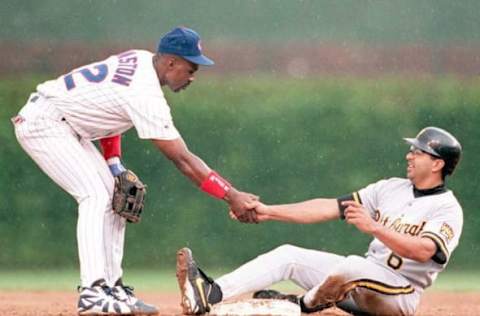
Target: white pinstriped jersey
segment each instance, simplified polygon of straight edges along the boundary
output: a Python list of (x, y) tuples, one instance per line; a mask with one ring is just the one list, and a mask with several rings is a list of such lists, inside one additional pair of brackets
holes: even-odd
[(176, 139), (180, 136), (173, 123), (169, 107), (165, 99), (155, 70), (152, 61), (153, 53), (143, 50), (132, 50), (112, 56), (103, 61), (98, 62), (78, 68), (68, 74), (61, 76), (55, 80), (48, 81), (37, 86), (37, 91), (55, 105), (69, 124), (82, 138), (91, 140), (121, 134), (135, 125), (139, 138), (144, 139)]
[(386, 180), (381, 180), (358, 191), (361, 202), (375, 220), (383, 225), (400, 233), (431, 238), (436, 243), (438, 250), (432, 259), (424, 263), (401, 257), (395, 254), (380, 241), (375, 238), (371, 243), (368, 250), (367, 258), (383, 265), (389, 266), (408, 279), (413, 284), (425, 288), (431, 285), (438, 275), (445, 267), (451, 254), (458, 244), (463, 224), (463, 214), (461, 206), (452, 192), (448, 190), (446, 192), (418, 197), (414, 196), (412, 183), (409, 179), (391, 178)]

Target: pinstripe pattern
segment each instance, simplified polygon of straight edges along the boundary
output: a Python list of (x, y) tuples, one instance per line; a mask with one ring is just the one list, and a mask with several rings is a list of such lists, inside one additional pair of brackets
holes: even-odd
[[(106, 273), (105, 277), (110, 286), (114, 285), (115, 281), (119, 279), (122, 275), (122, 271), (121, 264), (123, 256), (124, 241), (124, 237), (126, 225), (126, 220), (123, 218), (108, 210), (104, 215), (104, 251), (106, 260), (105, 265)], [(107, 187), (107, 192), (113, 192), (114, 188), (114, 182), (110, 171), (107, 166), (103, 157), (94, 145), (89, 141), (83, 141), (86, 149), (91, 154), (93, 163), (95, 164), (95, 169), (99, 174), (106, 189)], [(109, 196), (109, 202), (111, 202), (111, 196)], [(109, 208), (111, 208), (111, 203), (109, 203)]]
[(25, 118), (25, 122), (15, 125), (16, 137), (23, 148), (49, 177), (63, 189), (75, 198), (78, 203), (78, 212), (77, 233), (78, 251), (80, 262), (82, 286), (89, 286), (96, 280), (103, 278), (107, 279), (111, 284), (122, 275), (121, 264), (123, 252), (125, 221), (111, 211), (111, 196), (113, 192), (113, 178), (104, 159), (91, 141), (80, 139), (66, 122), (61, 120), (61, 116), (52, 104), (42, 98), (35, 103), (27, 104), (19, 114)]
[(75, 198), (78, 203), (77, 237), (82, 286), (87, 287), (97, 280), (103, 278), (111, 287), (122, 275), (121, 263), (123, 256), (125, 229), (125, 220), (112, 212), (111, 207), (114, 180), (104, 159), (91, 140), (122, 133), (134, 126), (140, 138), (147, 139), (176, 139), (180, 136), (173, 123), (169, 108), (162, 91), (152, 61), (153, 54), (147, 51), (133, 50), (128, 52), (112, 56), (103, 61), (78, 68), (68, 74), (41, 84), (37, 86), (38, 93), (34, 93), (20, 112), (21, 119), (15, 121), (15, 129), (18, 141), (24, 149), (44, 172), (63, 189)]
[(155, 71), (152, 65), (152, 53), (135, 49), (130, 56), (135, 58), (135, 76), (128, 87), (111, 81), (115, 71), (123, 67), (132, 67), (131, 63), (123, 65), (119, 61), (123, 59), (118, 55), (112, 56), (103, 61), (82, 67), (80, 69), (94, 69), (95, 65), (102, 64), (108, 66), (108, 75), (101, 83), (91, 82), (79, 74), (79, 69), (74, 70), (71, 73), (76, 84), (75, 88), (67, 90), (63, 76), (56, 79), (48, 81), (37, 86), (37, 91), (52, 100), (57, 108), (66, 119), (79, 136), (86, 139), (96, 139), (120, 134), (135, 126), (140, 138), (145, 139), (155, 138), (160, 139), (174, 139), (179, 137), (179, 133), (174, 126), (169, 107), (165, 99)]

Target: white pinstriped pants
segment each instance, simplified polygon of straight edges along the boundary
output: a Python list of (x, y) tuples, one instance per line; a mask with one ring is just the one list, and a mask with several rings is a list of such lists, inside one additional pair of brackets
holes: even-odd
[[(78, 204), (77, 240), (82, 286), (89, 286), (98, 279), (105, 279), (110, 286), (123, 275), (121, 265), (123, 254), (125, 227), (125, 220), (112, 212), (111, 205), (111, 200), (113, 192), (114, 180), (102, 155), (91, 141), (80, 139), (51, 102), (35, 93), (30, 96), (29, 100), (19, 113), (19, 119), (14, 123), (16, 136), (21, 146), (47, 175), (64, 190), (74, 197)], [(66, 210), (51, 210), (56, 212)]]
[[(342, 284), (366, 279), (383, 284), (390, 287), (403, 287), (409, 285), (408, 281), (400, 275), (385, 267), (359, 256), (350, 256), (346, 257), (326, 252), (302, 248), (290, 245), (283, 245), (246, 263), (234, 271), (215, 280), (221, 288), (223, 293), (223, 299), (228, 299), (243, 294), (267, 288), (272, 285), (283, 280), (291, 280), (305, 290), (304, 301), (309, 304), (321, 286), (325, 284), (330, 276), (342, 276)], [(379, 293), (364, 287), (360, 286), (351, 289), (343, 300), (337, 303), (338, 306), (355, 312), (369, 311), (373, 314), (390, 315), (414, 315), (422, 290), (417, 289), (411, 294), (388, 295)], [(332, 291), (327, 288), (327, 294), (331, 295)]]

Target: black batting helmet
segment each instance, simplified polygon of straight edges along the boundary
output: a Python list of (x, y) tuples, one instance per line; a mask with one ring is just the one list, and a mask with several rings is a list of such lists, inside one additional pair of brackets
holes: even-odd
[(444, 176), (452, 174), (461, 157), (462, 149), (461, 145), (455, 137), (448, 132), (440, 128), (434, 127), (426, 127), (417, 134), (416, 138), (404, 138), (405, 141), (415, 147), (431, 155), (444, 160), (445, 164), (443, 171)]

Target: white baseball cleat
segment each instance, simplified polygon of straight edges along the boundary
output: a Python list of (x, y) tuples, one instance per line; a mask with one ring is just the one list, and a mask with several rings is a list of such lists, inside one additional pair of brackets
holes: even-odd
[(77, 307), (78, 315), (132, 315), (132, 308), (125, 302), (117, 300), (111, 293), (111, 289), (104, 283), (94, 284), (91, 287), (86, 287), (80, 288), (80, 295)]
[(80, 295), (77, 307), (78, 315), (105, 315), (116, 316), (121, 315), (144, 316), (158, 315), (158, 311), (154, 306), (148, 305), (137, 299), (133, 294), (133, 289), (122, 285), (118, 285), (113, 288), (108, 287), (104, 280), (99, 280), (90, 287), (79, 288)]
[(131, 307), (134, 315), (143, 315), (147, 316), (158, 315), (158, 310), (155, 306), (148, 304), (144, 303), (143, 301), (138, 299), (134, 294), (134, 290), (132, 287), (124, 285), (121, 278), (114, 284), (116, 285), (112, 288), (112, 292), (116, 299), (121, 300), (119, 301), (125, 302)]

